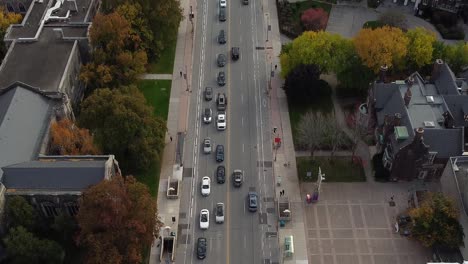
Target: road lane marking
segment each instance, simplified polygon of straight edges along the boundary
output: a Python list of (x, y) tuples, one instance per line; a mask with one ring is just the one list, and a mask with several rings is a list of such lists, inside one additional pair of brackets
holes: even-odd
[(245, 152), (244, 146), (245, 146), (243, 142), (242, 147), (242, 152)]
[(244, 124), (244, 118), (242, 116), (241, 121), (241, 125), (243, 128)]

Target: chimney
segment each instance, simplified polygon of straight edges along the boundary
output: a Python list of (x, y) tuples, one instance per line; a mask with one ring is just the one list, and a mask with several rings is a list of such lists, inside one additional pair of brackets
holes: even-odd
[(444, 63), (442, 59), (436, 59), (435, 63), (434, 63), (432, 72), (430, 81), (433, 82), (439, 77), (441, 70), (442, 66)]
[(421, 141), (423, 140), (424, 128), (420, 127), (415, 129), (415, 134), (414, 141)]
[(404, 98), (405, 106), (408, 107), (412, 97), (411, 88), (412, 87), (408, 85), (407, 87), (407, 91), (405, 93)]
[(395, 113), (394, 116), (394, 123), (393, 121), (394, 126), (400, 126), (401, 122), (401, 119), (402, 117), (400, 113)]
[(380, 67), (379, 80), (380, 83), (385, 83), (386, 75), (387, 70), (388, 72), (388, 67), (386, 64)]

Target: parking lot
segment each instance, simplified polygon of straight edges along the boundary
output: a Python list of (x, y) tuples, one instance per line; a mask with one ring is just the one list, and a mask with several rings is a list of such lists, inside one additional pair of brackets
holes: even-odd
[[(395, 233), (395, 220), (397, 215), (407, 208), (409, 193), (416, 189), (424, 188), (431, 189), (437, 188), (437, 186), (422, 186), (417, 183), (323, 183), (318, 203), (305, 205), (305, 217), (309, 263), (326, 264), (336, 263), (365, 264), (369, 263), (376, 264), (406, 264), (427, 263), (430, 259), (430, 251), (424, 248), (416, 242)], [(313, 189), (313, 184), (304, 182), (301, 186), (302, 198)], [(388, 204), (393, 197), (395, 207)]]

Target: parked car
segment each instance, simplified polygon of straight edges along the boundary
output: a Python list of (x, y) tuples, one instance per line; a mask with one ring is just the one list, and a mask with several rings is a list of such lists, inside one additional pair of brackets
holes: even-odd
[(223, 22), (226, 21), (226, 12), (225, 8), (221, 8), (219, 11), (219, 21)]
[(217, 59), (217, 63), (218, 67), (224, 67), (226, 63), (226, 56), (223, 54), (218, 54)]
[(226, 112), (222, 111), (224, 112), (218, 112), (217, 117), (216, 123), (217, 129), (217, 130), (221, 130), (221, 131), (226, 129)]
[(224, 221), (224, 217), (225, 211), (224, 204), (222, 203), (217, 203), (216, 208), (216, 223), (223, 223)]
[(205, 124), (207, 124), (212, 122), (212, 112), (211, 108), (206, 108), (204, 109), (203, 120)]
[(220, 71), (218, 74), (217, 78), (217, 82), (219, 86), (224, 86), (226, 82), (226, 78), (225, 73), (224, 71)]
[(243, 4), (246, 5), (250, 4), (249, 3), (249, 0), (243, 0)]
[(203, 144), (203, 150), (205, 154), (210, 154), (212, 149), (211, 143), (211, 139), (208, 137), (204, 139)]
[(206, 101), (211, 101), (213, 97), (213, 89), (210, 87), (206, 87), (205, 86), (204, 95)]
[(209, 227), (209, 210), (207, 209), (202, 209), (200, 213), (200, 228), (203, 229), (208, 229)]
[(216, 176), (217, 182), (218, 183), (220, 184), (225, 183), (225, 167), (221, 165), (220, 164), (217, 168), (216, 172)]
[(224, 146), (222, 145), (217, 145), (216, 150), (216, 160), (217, 162), (221, 162), (224, 161)]
[(233, 173), (233, 185), (236, 187), (240, 187), (242, 185), (244, 177), (243, 172), (242, 170), (236, 169)]
[(222, 8), (226, 8), (227, 4), (227, 1), (225, 0), (220, 0), (220, 7)]
[(220, 44), (224, 44), (226, 43), (226, 39), (225, 32), (224, 30), (220, 30), (218, 37), (218, 43)]
[(258, 205), (258, 196), (256, 192), (249, 192), (248, 195), (248, 205), (249, 211), (253, 212), (257, 211)]
[(207, 249), (207, 239), (203, 237), (199, 237), (197, 241), (197, 255), (198, 259), (204, 259), (206, 257)]
[(232, 47), (231, 52), (231, 57), (234, 61), (239, 59), (240, 55), (240, 51), (239, 47)]
[(204, 176), (202, 179), (201, 188), (201, 194), (204, 196), (208, 196), (210, 194), (211, 180), (208, 176)]
[(226, 93), (218, 93), (217, 96), (216, 100), (217, 104), (217, 110), (221, 111), (225, 111), (226, 109), (227, 102), (227, 98), (225, 94)]

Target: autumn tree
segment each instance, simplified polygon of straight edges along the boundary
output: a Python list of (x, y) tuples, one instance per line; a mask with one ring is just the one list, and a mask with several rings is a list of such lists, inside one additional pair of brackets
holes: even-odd
[(326, 27), (328, 19), (328, 15), (326, 11), (325, 11), (321, 8), (311, 8), (304, 11), (301, 16), (301, 22), (305, 30), (311, 30), (313, 31), (324, 30)]
[(142, 253), (144, 248), (149, 246), (158, 234), (161, 224), (157, 219), (156, 201), (151, 196), (147, 187), (143, 184), (138, 182), (131, 176), (124, 177), (116, 176), (111, 179), (103, 181), (85, 191), (79, 201), (80, 209), (77, 218), (80, 231), (77, 241), (78, 245), (86, 249), (86, 263), (120, 263), (142, 263)]
[(464, 244), (463, 240), (464, 236), (463, 228), (458, 221), (459, 213), (454, 200), (445, 196), (441, 193), (427, 193), (419, 207), (411, 209), (409, 213), (415, 223), (411, 227), (411, 236), (422, 243), (425, 247), (440, 246), (455, 248), (463, 245)]
[(399, 28), (403, 30), (406, 30), (407, 26), (406, 19), (405, 15), (398, 9), (390, 9), (380, 15), (378, 21), (379, 21), (383, 24), (388, 26), (393, 27)]
[(416, 27), (416, 28), (409, 30), (406, 34), (409, 40), (407, 57), (408, 57), (409, 64), (414, 66), (417, 70), (424, 66), (433, 62), (433, 58), (432, 55), (434, 50), (433, 45), (436, 40), (436, 36), (434, 32), (429, 31), (421, 27)]
[(314, 100), (316, 101), (324, 96), (328, 96), (331, 94), (331, 90), (327, 82), (320, 80), (320, 69), (314, 63), (309, 65), (301, 65), (297, 66), (294, 70), (290, 72), (286, 78), (285, 82), (284, 87), (285, 92), (290, 103), (301, 104), (307, 104)]
[(7, 227), (11, 227), (22, 226), (30, 230), (33, 228), (37, 216), (33, 208), (23, 197), (19, 196), (14, 196), (6, 200), (6, 213)]
[(166, 131), (165, 121), (160, 118), (153, 115), (152, 107), (148, 106), (146, 100), (141, 92), (134, 86), (120, 88), (116, 90), (102, 89), (95, 90), (82, 104), (80, 119), (80, 124), (84, 127), (88, 128), (93, 133), (96, 143), (104, 153), (111, 153), (115, 155), (124, 172), (134, 173), (147, 171), (151, 165), (159, 156), (164, 146), (164, 139)]
[(468, 66), (468, 43), (461, 41), (454, 45), (447, 45), (445, 51), (446, 60), (450, 67), (453, 72), (457, 74), (461, 72), (462, 71), (464, 67)]
[(352, 48), (352, 42), (336, 34), (332, 34), (322, 31), (317, 32), (311, 31), (307, 31), (297, 38), (291, 43), (284, 45), (280, 56), (281, 70), (281, 76), (284, 78), (298, 66), (302, 64), (305, 65), (316, 64), (323, 73), (332, 72), (336, 72), (340, 70), (344, 62), (347, 60)]
[(87, 129), (80, 128), (73, 123), (70, 119), (64, 119), (57, 122), (52, 123), (50, 131), (49, 154), (54, 155), (95, 155), (99, 153), (96, 147), (94, 146), (92, 137)]
[(5, 44), (3, 40), (7, 29), (11, 24), (16, 24), (20, 23), (22, 19), (22, 15), (12, 12), (7, 12), (5, 11), (3, 6), (0, 6), (0, 39), (3, 41), (0, 41), (0, 62), (2, 61), (6, 53), (6, 48)]
[(309, 111), (302, 116), (297, 128), (296, 127), (297, 137), (297, 141), (298, 145), (310, 151), (312, 157), (314, 156), (314, 152), (326, 141), (328, 129), (327, 124), (328, 119), (326, 115), (325, 115), (320, 112), (316, 112)]
[(129, 4), (131, 3), (125, 3), (116, 7), (116, 12), (128, 21), (130, 25), (130, 30), (129, 34), (134, 46), (132, 50), (137, 50), (141, 49), (146, 51), (148, 54), (148, 51), (152, 50), (151, 46), (153, 43), (153, 34), (149, 28), (148, 22), (145, 16), (139, 3)]
[(401, 67), (404, 59), (407, 54), (407, 49), (409, 41), (401, 29), (392, 27), (384, 26), (384, 27), (373, 29), (361, 29), (357, 36), (353, 40), (355, 47), (357, 53), (365, 65), (377, 73), (382, 65)]

